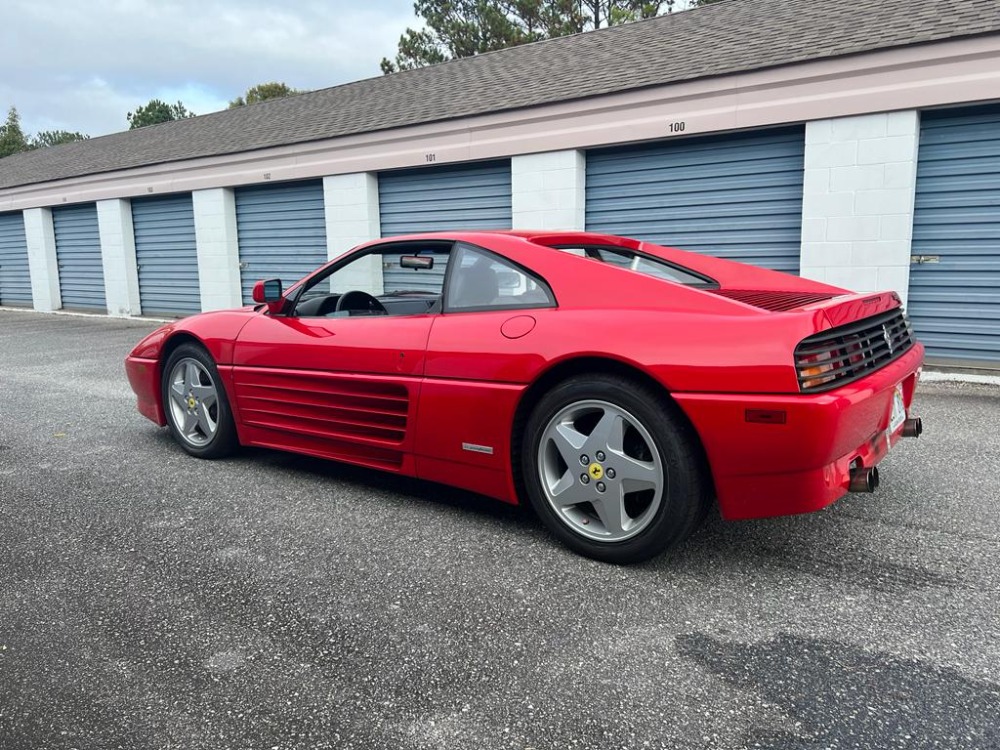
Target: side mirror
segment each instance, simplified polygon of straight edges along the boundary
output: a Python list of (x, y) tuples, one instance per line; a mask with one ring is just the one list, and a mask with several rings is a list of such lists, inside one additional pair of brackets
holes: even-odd
[(284, 301), (281, 279), (270, 279), (256, 282), (253, 288), (252, 296), (254, 303), (263, 303), (267, 304), (269, 312), (274, 313), (280, 311)]

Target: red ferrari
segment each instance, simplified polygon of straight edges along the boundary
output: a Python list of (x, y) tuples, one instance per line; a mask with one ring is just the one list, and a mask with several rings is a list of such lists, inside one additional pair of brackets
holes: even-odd
[(253, 307), (195, 315), (163, 326), (140, 342), (125, 361), (140, 413), (169, 429), (183, 449), (194, 456), (216, 459), (245, 444), (298, 452), (454, 485), (511, 503), (528, 501), (555, 537), (580, 554), (620, 564), (646, 560), (688, 537), (716, 501), (725, 519), (746, 519), (817, 511), (851, 491), (873, 491), (878, 484), (877, 464), (901, 437), (920, 435), (920, 418), (908, 416), (924, 354), (894, 293), (858, 294), (781, 273), (629, 239), (589, 233), (458, 232), (385, 238), (355, 248), (285, 290), (278, 279), (256, 283)]

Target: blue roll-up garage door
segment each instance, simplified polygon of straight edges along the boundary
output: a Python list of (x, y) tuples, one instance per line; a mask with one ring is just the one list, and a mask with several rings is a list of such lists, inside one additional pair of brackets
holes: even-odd
[(323, 182), (319, 180), (305, 182), (273, 184), (238, 188), (235, 192), (238, 238), (243, 298), (245, 303), (251, 303), (253, 285), (259, 279), (280, 278), (286, 288), (328, 260), (325, 221)]
[(132, 211), (141, 306), (143, 314), (184, 315), (200, 312), (200, 298), (197, 251), (194, 222), (193, 202), (190, 193), (132, 200)]
[(799, 272), (804, 164), (804, 127), (797, 127), (700, 138), (689, 138), (636, 146), (596, 150), (587, 153), (586, 192), (586, 225), (588, 230), (627, 236), (792, 273)]
[(107, 311), (99, 229), (96, 205), (91, 203), (52, 209), (62, 306), (66, 308)]
[(378, 176), (381, 231), (383, 236), (436, 231), (484, 229), (509, 229), (512, 225), (510, 160), (494, 162), (465, 164), (382, 173)]
[(33, 302), (30, 277), (26, 238), (22, 212), (0, 214), (0, 305), (31, 306)]
[[(486, 229), (508, 229), (512, 228), (511, 165), (509, 160), (386, 172), (379, 175), (379, 197), (381, 232), (383, 237), (422, 232)], [(420, 274), (403, 271), (387, 257), (388, 267), (384, 269), (385, 289), (402, 288), (418, 289), (424, 286), (440, 288), (445, 265), (439, 263), (432, 271)]]
[(992, 363), (1000, 362), (1000, 105), (984, 108), (923, 113), (920, 134), (908, 309), (916, 333), (926, 346), (930, 357), (951, 362)]

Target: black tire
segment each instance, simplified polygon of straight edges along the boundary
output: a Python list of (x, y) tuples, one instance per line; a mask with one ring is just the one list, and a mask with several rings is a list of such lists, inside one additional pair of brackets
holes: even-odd
[[(700, 525), (710, 507), (709, 482), (697, 435), (666, 395), (638, 381), (610, 373), (573, 377), (557, 385), (540, 399), (527, 420), (521, 442), (521, 471), (530, 503), (549, 531), (569, 548), (584, 556), (615, 564), (630, 564), (645, 561), (681, 543)], [(646, 432), (645, 444), (650, 436), (659, 457), (663, 485), (656, 504), (648, 504), (641, 529), (629, 538), (617, 540), (596, 540), (585, 535), (586, 512), (572, 511), (583, 521), (575, 521), (566, 514), (560, 514), (549, 500), (543, 483), (540, 453), (547, 428), (558, 415), (588, 402), (606, 403), (634, 418)], [(585, 468), (562, 462), (569, 472)], [(580, 475), (581, 484), (590, 484)], [(586, 504), (572, 508), (588, 508)], [(615, 463), (609, 456), (607, 464)]]
[[(186, 452), (198, 458), (215, 459), (232, 455), (239, 447), (238, 436), (226, 392), (213, 359), (203, 347), (193, 343), (184, 343), (177, 347), (169, 356), (163, 368), (161, 378), (161, 396), (168, 426), (173, 437)], [(190, 436), (184, 433), (183, 424), (178, 424), (178, 407), (183, 412), (184, 406), (172, 402), (171, 387), (176, 368), (192, 362), (199, 364), (199, 386), (203, 388), (209, 385), (215, 389), (215, 403), (206, 407), (206, 413), (214, 420), (215, 428), (210, 435), (196, 427)]]

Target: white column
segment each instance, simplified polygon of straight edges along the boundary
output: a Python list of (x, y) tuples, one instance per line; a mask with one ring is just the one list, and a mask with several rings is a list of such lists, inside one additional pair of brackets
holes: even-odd
[(51, 210), (47, 208), (31, 208), (23, 211), (34, 310), (48, 312), (62, 308), (54, 230)]
[(240, 307), (243, 303), (242, 298), (236, 221), (235, 196), (231, 189), (215, 188), (192, 192), (202, 311)]
[(512, 157), (512, 208), (514, 229), (565, 230), (583, 230), (585, 226), (585, 183), (586, 161), (584, 151), (568, 150), (516, 156)]
[(908, 292), (920, 114), (914, 110), (808, 122), (806, 126), (806, 141), (801, 270), (802, 276), (858, 291), (897, 291), (905, 304)]
[[(375, 173), (354, 173), (325, 177), (323, 182), (328, 259), (333, 259), (355, 246), (381, 236), (379, 206), (378, 179)], [(382, 268), (377, 257), (371, 256), (370, 262), (353, 263), (351, 269), (357, 278), (348, 278), (343, 274), (337, 275), (342, 287), (331, 291), (346, 291), (350, 289), (360, 289), (375, 294), (383, 292)]]
[(96, 202), (97, 210), (108, 315), (122, 317), (141, 315), (141, 309), (134, 233), (130, 200), (125, 199), (110, 199)]

